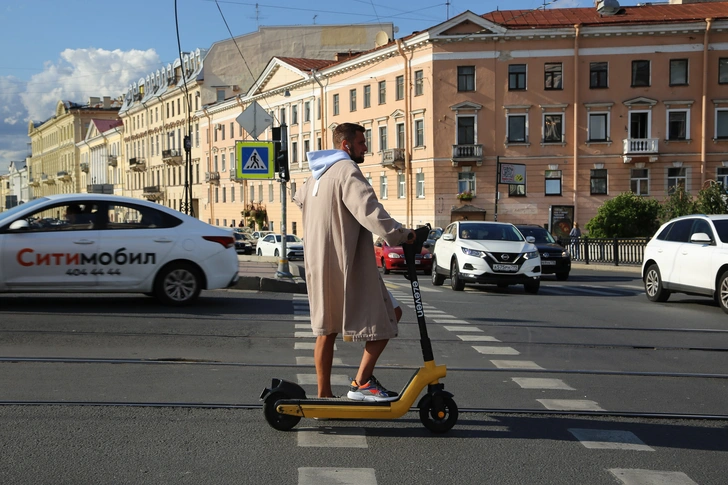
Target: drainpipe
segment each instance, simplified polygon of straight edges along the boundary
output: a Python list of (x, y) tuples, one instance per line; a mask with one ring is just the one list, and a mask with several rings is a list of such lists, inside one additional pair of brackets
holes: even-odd
[(578, 158), (578, 136), (579, 132), (578, 128), (579, 96), (579, 46), (580, 24), (573, 25), (575, 29), (574, 50), (574, 66), (573, 111), (573, 195), (572, 195), (574, 207), (574, 221), (578, 221), (578, 212), (577, 193), (578, 183), (577, 185), (579, 163)]
[(412, 168), (410, 151), (411, 135), (410, 102), (411, 91), (410, 80), (410, 61), (404, 52), (402, 39), (397, 39), (397, 48), (404, 62), (404, 66), (405, 106), (404, 114), (405, 118), (405, 144), (404, 148), (405, 164), (405, 182), (406, 204), (406, 223), (407, 227), (414, 227), (412, 183)]
[(709, 37), (709, 33), (713, 20), (712, 18), (706, 18), (706, 28), (704, 36), (703, 49), (703, 72), (702, 93), (702, 97), (701, 144), (701, 165), (700, 169), (701, 173), (701, 188), (706, 181), (706, 139), (707, 135), (706, 131), (707, 109), (707, 94), (708, 84), (707, 76)]
[[(213, 127), (210, 114), (207, 109), (208, 108), (203, 107), (203, 111), (205, 116), (208, 120), (208, 145), (207, 168), (207, 173), (210, 174), (211, 172), (212, 148), (212, 144), (213, 134), (211, 128)], [(214, 201), (212, 183), (207, 182), (208, 199), (208, 203), (210, 207), (210, 223), (214, 225), (213, 223), (214, 219)]]
[[(247, 180), (242, 180), (240, 183), (243, 189), (242, 194), (242, 198), (241, 203), (243, 204), (243, 208), (245, 211), (245, 206), (247, 199), (246, 200), (247, 194)], [(241, 115), (245, 108), (242, 100), (242, 96), (238, 95), (236, 98), (236, 102), (237, 102), (241, 109)], [(242, 162), (236, 159), (236, 164)], [(237, 170), (237, 166), (230, 169), (234, 169)], [(241, 213), (241, 219), (245, 220), (244, 219)], [(237, 148), (236, 150), (236, 157), (237, 155)], [(248, 221), (243, 221), (246, 222)]]
[[(313, 78), (320, 87), (321, 113), (321, 131), (322, 145), (322, 149), (326, 149), (327, 141), (325, 134), (325, 117), (326, 112), (324, 87), (323, 85), (316, 76), (317, 70), (312, 68), (311, 72)], [(314, 106), (314, 110), (318, 107)], [(328, 78), (327, 83), (328, 85)]]

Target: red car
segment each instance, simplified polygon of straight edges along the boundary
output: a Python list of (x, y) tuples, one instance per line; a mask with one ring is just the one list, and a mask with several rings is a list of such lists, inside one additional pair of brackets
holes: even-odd
[[(382, 269), (384, 274), (388, 274), (392, 271), (407, 271), (402, 246), (389, 246), (383, 238), (378, 238), (374, 245), (375, 255), (377, 266)], [(418, 270), (422, 270), (426, 276), (432, 274), (432, 255), (427, 249), (423, 248), (419, 254), (415, 255), (415, 263)]]

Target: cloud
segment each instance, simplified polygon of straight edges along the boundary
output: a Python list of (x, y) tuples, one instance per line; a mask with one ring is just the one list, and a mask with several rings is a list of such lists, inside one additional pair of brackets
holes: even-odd
[(557, 0), (546, 8), (575, 8), (590, 7), (594, 5), (593, 1), (587, 0)]

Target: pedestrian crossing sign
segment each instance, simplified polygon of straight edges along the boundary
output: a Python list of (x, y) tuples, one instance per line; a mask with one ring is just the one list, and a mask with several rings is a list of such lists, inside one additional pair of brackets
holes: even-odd
[(236, 144), (236, 179), (274, 179), (274, 142), (244, 141), (238, 141)]

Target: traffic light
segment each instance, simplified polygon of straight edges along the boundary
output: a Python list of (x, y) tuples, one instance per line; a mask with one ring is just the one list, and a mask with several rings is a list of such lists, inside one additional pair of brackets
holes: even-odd
[(290, 181), (289, 165), (288, 160), (288, 155), (286, 150), (278, 150), (275, 161), (275, 166), (278, 173), (280, 179), (286, 182)]

